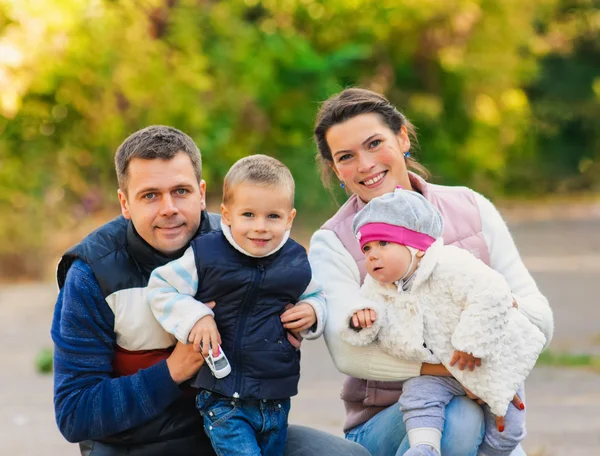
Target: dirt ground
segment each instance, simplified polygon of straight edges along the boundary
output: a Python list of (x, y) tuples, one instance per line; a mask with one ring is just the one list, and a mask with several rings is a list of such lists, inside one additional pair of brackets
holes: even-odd
[[(51, 347), (49, 330), (57, 289), (52, 283), (8, 285), (0, 287), (0, 345), (2, 349), (2, 367), (0, 374), (0, 454), (28, 456), (43, 454), (50, 456), (78, 455), (77, 447), (66, 442), (56, 429), (52, 403), (52, 377), (37, 374), (35, 370), (35, 356), (43, 347)], [(583, 211), (577, 216), (559, 220), (547, 214), (528, 221), (514, 219), (511, 228), (526, 264), (549, 299), (555, 313), (556, 327), (552, 350), (600, 354), (600, 307), (598, 303), (600, 271), (600, 219), (598, 211)], [(567, 455), (572, 456), (600, 454), (600, 373), (589, 370), (548, 367), (537, 367), (526, 382), (528, 435), (523, 445), (530, 455)], [(322, 429), (340, 435), (344, 414), (339, 392), (343, 376), (335, 370), (322, 340), (303, 344), (302, 377), (299, 394), (292, 402), (291, 421)]]

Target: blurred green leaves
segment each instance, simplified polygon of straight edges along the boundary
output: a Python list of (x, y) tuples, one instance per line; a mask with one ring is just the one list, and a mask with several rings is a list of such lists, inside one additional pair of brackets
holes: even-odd
[[(358, 85), (385, 93), (419, 128), (420, 160), (430, 168), (437, 182), (469, 185), (485, 193), (541, 194), (552, 191), (595, 191), (600, 183), (600, 13), (598, 0), (450, 0), (445, 2), (417, 0), (281, 0), (0, 0), (0, 211), (0, 274), (13, 273), (23, 253), (43, 251), (53, 233), (72, 226), (93, 212), (114, 204), (116, 183), (112, 162), (115, 149), (128, 134), (149, 124), (170, 124), (192, 135), (204, 154), (204, 174), (212, 199), (219, 193), (222, 178), (234, 160), (254, 152), (274, 155), (289, 165), (297, 181), (298, 221), (317, 227), (333, 209), (333, 203), (319, 183), (314, 161), (313, 122), (320, 102), (348, 85)], [(35, 275), (39, 260), (21, 267)]]

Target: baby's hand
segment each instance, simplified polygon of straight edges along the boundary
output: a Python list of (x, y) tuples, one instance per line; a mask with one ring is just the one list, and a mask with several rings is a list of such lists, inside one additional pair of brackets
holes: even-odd
[(211, 315), (207, 315), (196, 322), (189, 334), (188, 341), (194, 345), (194, 350), (199, 353), (202, 349), (203, 356), (207, 357), (212, 346), (213, 356), (217, 356), (219, 353), (219, 346), (221, 343), (221, 339), (214, 319)]
[(470, 354), (461, 351), (455, 350), (452, 358), (450, 362), (450, 366), (454, 366), (458, 361), (458, 368), (463, 371), (467, 365), (471, 372), (474, 370), (475, 366), (480, 367), (481, 365), (481, 359), (477, 358)]
[(303, 302), (299, 302), (281, 315), (281, 321), (285, 329), (295, 333), (299, 333), (312, 327), (317, 321), (317, 317), (314, 309), (310, 304)]
[(376, 312), (372, 309), (366, 309), (360, 310), (354, 313), (352, 317), (351, 322), (352, 327), (356, 329), (363, 328), (367, 328), (371, 327), (373, 323), (376, 319)]

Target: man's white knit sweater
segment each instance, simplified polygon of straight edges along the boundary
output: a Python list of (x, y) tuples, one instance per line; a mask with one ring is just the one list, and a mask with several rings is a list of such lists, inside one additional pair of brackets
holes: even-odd
[[(427, 250), (414, 274), (409, 290), (398, 289), (395, 284), (384, 285), (367, 276), (361, 290), (362, 297), (370, 302), (369, 307), (376, 311), (377, 318), (372, 327), (356, 331), (348, 325), (342, 331), (342, 338), (353, 345), (367, 345), (376, 340), (385, 351), (396, 357), (419, 362), (442, 363), (460, 383), (485, 401), (496, 416), (504, 416), (510, 401), (533, 367), (545, 343), (545, 338), (538, 328), (513, 307), (511, 290), (502, 276), (465, 250), (454, 246), (445, 246), (440, 238)], [(481, 358), (481, 366), (472, 371), (449, 366), (455, 349)], [(348, 305), (345, 321), (349, 322), (353, 314), (361, 308)]]
[[(348, 306), (367, 308), (369, 303), (360, 297), (361, 275), (356, 263), (337, 235), (331, 230), (321, 229), (312, 236), (309, 254), (309, 258), (314, 275), (324, 286), (327, 297), (329, 318), (325, 331), (327, 345), (338, 370), (353, 377), (371, 380), (388, 381), (403, 380), (420, 375), (421, 362), (397, 358), (388, 354), (376, 343), (358, 347), (352, 345), (341, 337), (342, 331), (348, 324), (346, 318)], [(552, 312), (546, 299), (540, 292), (522, 261), (509, 231), (503, 219), (491, 202), (479, 194), (474, 192), (479, 209), (483, 233), (490, 256), (490, 266), (504, 277), (509, 285), (520, 312), (539, 328), (546, 338), (546, 347), (550, 342), (554, 327)]]

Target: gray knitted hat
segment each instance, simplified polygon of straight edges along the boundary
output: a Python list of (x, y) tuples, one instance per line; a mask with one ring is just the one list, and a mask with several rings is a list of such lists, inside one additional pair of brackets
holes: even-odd
[(389, 193), (373, 199), (360, 211), (356, 215), (353, 222), (353, 231), (360, 243), (361, 248), (367, 243), (373, 241), (388, 241), (412, 247), (424, 251), (437, 239), (441, 237), (443, 232), (443, 220), (439, 211), (419, 193), (398, 187), (393, 193)]

